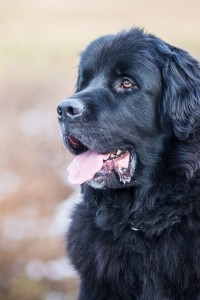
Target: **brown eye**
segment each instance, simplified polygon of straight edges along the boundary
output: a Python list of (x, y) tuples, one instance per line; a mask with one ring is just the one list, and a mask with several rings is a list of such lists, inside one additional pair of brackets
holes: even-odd
[(130, 89), (134, 87), (134, 86), (133, 82), (126, 78), (124, 78), (121, 83), (121, 87), (125, 89)]

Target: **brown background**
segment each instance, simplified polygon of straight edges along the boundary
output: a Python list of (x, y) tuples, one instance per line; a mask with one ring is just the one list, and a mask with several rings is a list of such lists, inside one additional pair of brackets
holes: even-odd
[(70, 95), (74, 89), (79, 53), (89, 41), (103, 34), (114, 33), (122, 29), (134, 26), (140, 26), (173, 44), (186, 49), (195, 56), (200, 58), (200, 0), (155, 1), (133, 0), (113, 1), (103, 0), (99, 1), (85, 0), (37, 0), (33, 1), (19, 0), (1, 0), (0, 5), (0, 154), (0, 300), (65, 300), (76, 299), (77, 281), (76, 276), (65, 256), (65, 243), (64, 239), (65, 231), (69, 223), (69, 213), (76, 197), (74, 188), (67, 183), (66, 167), (70, 160), (70, 156), (66, 153), (61, 144), (56, 114), (56, 106), (60, 100)]

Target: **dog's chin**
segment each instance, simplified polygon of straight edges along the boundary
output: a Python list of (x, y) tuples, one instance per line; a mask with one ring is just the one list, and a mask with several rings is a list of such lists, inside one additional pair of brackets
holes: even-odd
[(95, 174), (94, 178), (84, 183), (90, 186), (95, 189), (104, 189), (106, 188), (117, 189), (125, 187), (128, 187), (126, 186), (131, 184), (130, 183), (124, 184), (118, 180), (120, 179), (114, 174), (110, 174), (101, 172), (99, 172)]
[(120, 185), (119, 181), (114, 174), (107, 174), (103, 172), (99, 172), (95, 174), (94, 178), (85, 183), (92, 187), (96, 189), (114, 188), (117, 188), (119, 184)]
[(113, 175), (99, 174), (97, 173), (94, 178), (90, 180), (85, 182), (85, 184), (86, 184), (96, 189), (106, 189), (104, 188), (108, 187), (108, 183), (111, 182), (112, 182), (112, 180), (108, 180), (107, 176), (111, 177)]

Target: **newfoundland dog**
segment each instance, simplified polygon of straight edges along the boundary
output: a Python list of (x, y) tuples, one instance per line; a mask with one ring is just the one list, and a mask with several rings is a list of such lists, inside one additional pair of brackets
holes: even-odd
[(67, 238), (68, 250), (71, 260), (80, 277), (79, 300), (193, 300), (200, 299), (200, 67), (198, 62), (186, 52), (167, 43), (153, 35), (144, 33), (143, 30), (135, 28), (115, 35), (109, 35), (101, 37), (92, 42), (81, 55), (76, 91), (74, 95), (60, 103), (57, 109), (63, 142), (67, 149), (76, 156), (69, 167), (69, 182), (81, 185), (83, 201), (75, 207)]

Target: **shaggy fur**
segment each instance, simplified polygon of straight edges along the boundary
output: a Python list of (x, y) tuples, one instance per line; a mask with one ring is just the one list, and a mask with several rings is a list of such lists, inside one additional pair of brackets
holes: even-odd
[[(126, 184), (120, 183), (116, 175), (108, 177), (104, 183), (87, 182), (82, 185), (83, 201), (75, 208), (68, 236), (68, 252), (74, 266), (80, 274), (80, 300), (193, 300), (200, 299), (200, 173), (199, 169), (200, 157), (200, 70), (198, 62), (186, 52), (170, 45), (150, 34), (145, 34), (141, 29), (133, 29), (129, 31), (100, 38), (90, 44), (81, 56), (77, 86), (77, 91), (73, 97), (84, 102), (86, 108), (84, 114), (76, 118), (60, 120), (64, 143), (73, 153), (78, 154), (71, 148), (67, 139), (69, 135), (75, 136), (88, 148), (101, 153), (106, 153), (115, 149), (127, 148), (134, 149), (137, 156), (137, 167), (131, 182)], [(130, 91), (116, 89), (117, 82), (124, 76), (131, 78), (135, 83), (135, 88)]]

